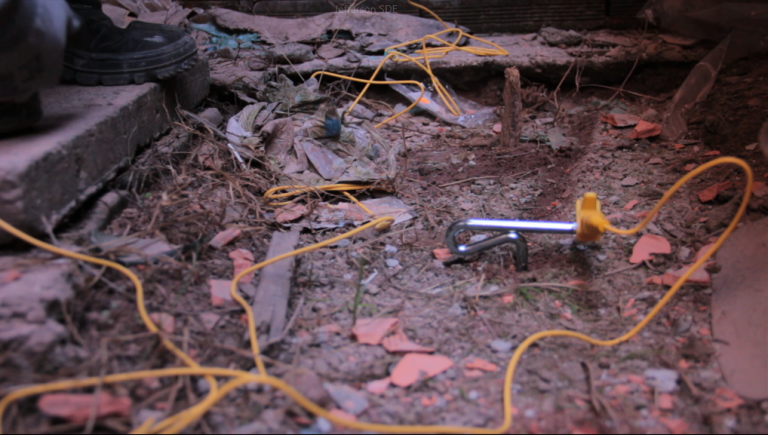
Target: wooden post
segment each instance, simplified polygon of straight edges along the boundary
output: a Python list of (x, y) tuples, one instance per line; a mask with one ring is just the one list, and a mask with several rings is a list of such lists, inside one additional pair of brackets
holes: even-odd
[[(252, 307), (259, 338), (262, 343), (275, 339), (281, 335), (287, 322), (287, 314), (295, 256), (264, 267), (260, 273), (258, 289)], [(299, 238), (299, 231), (292, 231), (288, 233), (274, 232), (267, 256), (267, 260), (294, 250)]]
[(523, 126), (522, 115), (522, 106), (520, 76), (519, 71), (513, 67), (505, 70), (505, 86), (503, 95), (504, 105), (502, 116), (502, 125), (501, 144), (505, 147), (518, 147)]

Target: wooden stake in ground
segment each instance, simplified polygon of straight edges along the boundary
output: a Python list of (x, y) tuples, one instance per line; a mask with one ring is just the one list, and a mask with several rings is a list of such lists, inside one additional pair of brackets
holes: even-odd
[(502, 116), (502, 123), (501, 144), (505, 147), (517, 147), (520, 142), (520, 138), (523, 124), (522, 117), (522, 106), (520, 76), (519, 71), (513, 67), (505, 70), (505, 86), (503, 95), (504, 105)]
[[(281, 336), (286, 325), (286, 320), (291, 283), (295, 261), (295, 256), (265, 267), (261, 270), (258, 288), (252, 307), (259, 339), (263, 343), (273, 340)], [(275, 232), (268, 251), (267, 260), (294, 250), (299, 238), (299, 232), (294, 231), (286, 233)]]

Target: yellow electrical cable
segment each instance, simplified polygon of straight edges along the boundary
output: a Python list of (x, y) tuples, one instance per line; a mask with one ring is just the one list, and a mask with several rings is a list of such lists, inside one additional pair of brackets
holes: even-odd
[[(429, 76), (438, 95), (451, 113), (455, 116), (460, 116), (461, 112), (459, 106), (433, 72), (429, 60), (441, 58), (454, 51), (461, 51), (475, 55), (484, 56), (509, 55), (509, 52), (493, 42), (468, 34), (458, 28), (451, 28), (432, 11), (423, 6), (408, 0), (409, 4), (426, 11), (444, 25), (446, 29), (435, 34), (427, 35), (422, 38), (388, 47), (385, 52), (386, 54), (372, 75), (370, 79), (363, 79), (322, 71), (315, 72), (312, 76), (325, 75), (350, 81), (367, 84), (345, 113), (350, 113), (359, 103), (371, 85), (412, 84), (418, 85), (421, 90), (421, 97), (413, 101), (411, 105), (375, 126), (378, 128), (401, 116), (416, 107), (425, 94), (425, 88), (420, 82), (412, 80), (388, 81), (379, 81), (375, 80), (383, 67), (389, 60), (396, 62), (410, 62), (416, 64)], [(423, 63), (416, 58), (394, 50), (420, 43), (423, 49), (414, 52), (422, 57)], [(494, 48), (476, 47), (463, 47), (458, 45), (463, 38), (471, 39), (488, 45)], [(452, 43), (439, 38), (442, 34), (457, 33), (456, 41)], [(446, 46), (428, 48), (427, 44), (430, 39)]]
[[(576, 338), (596, 346), (613, 346), (630, 339), (646, 326), (662, 309), (695, 271), (710, 259), (734, 230), (746, 211), (754, 179), (753, 172), (747, 163), (737, 158), (723, 157), (703, 165), (681, 179), (659, 202), (647, 218), (632, 230), (608, 229), (619, 234), (634, 234), (642, 229), (658, 211), (683, 184), (702, 172), (715, 166), (725, 164), (735, 164), (743, 169), (747, 180), (743, 200), (735, 217), (711, 249), (682, 276), (644, 319), (627, 333), (613, 340), (601, 340), (571, 331), (545, 331), (532, 335), (521, 344), (512, 356), (505, 375), (503, 399), (503, 424), (495, 429), (487, 429), (447, 426), (394, 426), (348, 421), (334, 415), (310, 401), (284, 382), (267, 374), (260, 356), (258, 340), (251, 308), (237, 292), (237, 281), (244, 275), (286, 258), (318, 249), (378, 225), (391, 223), (392, 217), (380, 218), (347, 233), (316, 245), (309, 246), (258, 264), (241, 273), (234, 279), (230, 290), (233, 296), (246, 310), (252, 350), (260, 374), (256, 375), (244, 371), (201, 367), (167, 340), (163, 338), (163, 344), (191, 367), (151, 370), (58, 382), (22, 388), (7, 395), (0, 402), (0, 429), (2, 429), (2, 419), (8, 406), (16, 400), (40, 394), (150, 378), (184, 376), (229, 377), (229, 381), (219, 389), (216, 383), (210, 381), (211, 391), (205, 399), (196, 405), (155, 425), (146, 424), (136, 428), (149, 433), (178, 433), (199, 419), (213, 406), (235, 388), (250, 383), (265, 384), (283, 392), (312, 414), (323, 417), (336, 424), (363, 431), (390, 433), (451, 433), (496, 434), (506, 433), (512, 425), (512, 387), (515, 369), (525, 351), (536, 341), (550, 337), (567, 337)], [(105, 266), (119, 271), (129, 277), (136, 287), (138, 308), (146, 325), (151, 332), (159, 333), (157, 328), (148, 317), (144, 306), (143, 287), (138, 277), (129, 270), (115, 263), (61, 249), (33, 238), (0, 219), (0, 228), (35, 246), (63, 256)]]
[[(272, 206), (281, 206), (290, 204), (292, 201), (279, 202), (275, 202), (275, 200), (294, 197), (304, 193), (317, 192), (345, 192), (355, 190), (372, 189), (387, 190), (380, 187), (373, 185), (343, 184), (331, 184), (333, 185), (309, 186), (283, 186), (272, 188), (265, 192), (264, 197), (267, 205)], [(282, 191), (286, 191), (283, 193), (277, 193)]]

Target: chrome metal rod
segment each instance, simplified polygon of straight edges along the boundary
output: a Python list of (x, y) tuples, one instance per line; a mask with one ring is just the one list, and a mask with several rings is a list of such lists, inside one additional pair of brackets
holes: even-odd
[(557, 233), (575, 234), (579, 225), (575, 223), (557, 222), (530, 221), (508, 220), (478, 219), (467, 219), (453, 224), (448, 230), (449, 234), (464, 231), (476, 231), (480, 232), (485, 231), (502, 231), (507, 232), (511, 231), (520, 232)]
[(457, 245), (455, 237), (447, 237), (447, 244), (450, 251), (456, 255), (462, 256), (466, 256), (492, 248), (504, 244), (512, 244), (515, 249), (514, 257), (517, 270), (520, 271), (526, 270), (528, 265), (528, 255), (527, 242), (523, 236), (514, 232), (505, 233), (468, 245)]
[[(466, 256), (508, 243), (514, 245), (516, 266), (518, 270), (527, 270), (528, 254), (527, 244), (520, 232), (527, 232), (575, 234), (577, 230), (577, 223), (523, 221), (480, 219), (469, 219), (454, 223), (448, 230), (446, 236), (446, 245), (453, 254), (459, 256)], [(478, 242), (467, 245), (459, 244), (456, 237), (465, 231), (484, 232), (498, 232), (503, 233)]]

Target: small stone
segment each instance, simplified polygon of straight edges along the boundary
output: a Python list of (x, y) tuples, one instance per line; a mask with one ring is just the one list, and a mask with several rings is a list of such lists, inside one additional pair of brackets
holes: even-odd
[(632, 177), (628, 177), (621, 181), (621, 185), (624, 187), (630, 187), (638, 185), (640, 181)]
[(573, 30), (563, 30), (551, 27), (548, 27), (540, 29), (539, 34), (549, 45), (556, 46), (560, 45), (573, 46), (580, 44), (583, 39), (582, 35)]
[(615, 204), (621, 202), (621, 198), (618, 196), (613, 196), (609, 198), (608, 198), (607, 202), (611, 204)]
[(220, 111), (216, 108), (209, 108), (198, 114), (198, 116), (203, 119), (207, 121), (214, 126), (219, 126), (223, 121), (223, 117)]
[(648, 108), (640, 114), (640, 117), (645, 120), (650, 120), (655, 118), (658, 114), (656, 110), (652, 108)]
[(536, 414), (536, 410), (532, 409), (526, 409), (528, 410), (524, 411), (524, 417), (528, 419), (532, 419), (536, 417), (537, 413)]
[(690, 257), (691, 253), (692, 252), (690, 248), (684, 247), (680, 249), (678, 256), (681, 261), (685, 261), (686, 260)]
[(472, 401), (477, 401), (481, 396), (479, 392), (475, 390), (471, 390), (467, 395), (467, 398)]
[(649, 386), (653, 386), (659, 393), (671, 393), (677, 390), (678, 385), (677, 384), (679, 378), (679, 374), (677, 371), (666, 369), (648, 369), (643, 373)]
[(400, 262), (398, 260), (394, 259), (388, 259), (385, 261), (387, 266), (390, 268), (397, 268), (399, 265), (400, 267)]
[(470, 244), (477, 243), (485, 240), (489, 237), (485, 234), (477, 234), (473, 236), (472, 236), (469, 241)]
[(379, 294), (381, 290), (380, 287), (374, 284), (370, 284), (366, 286), (366, 292), (371, 295), (375, 295), (374, 296)]
[[(245, 385), (246, 389), (249, 391), (253, 392), (257, 392), (268, 386), (255, 382), (253, 383), (249, 383)], [(252, 368), (249, 372), (250, 374), (255, 375), (259, 375), (259, 372), (257, 368)]]
[(361, 414), (368, 409), (369, 405), (368, 401), (364, 395), (358, 391), (344, 385), (340, 385), (325, 383), (324, 386), (326, 390), (337, 405), (344, 411), (356, 416)]
[(385, 247), (385, 252), (390, 253), (396, 253), (398, 252), (398, 248), (394, 246), (390, 245), (387, 244)]
[(332, 247), (345, 248), (351, 246), (352, 242), (348, 239), (343, 239), (331, 245)]
[(607, 255), (601, 254), (600, 254), (596, 256), (596, 257), (598, 261), (603, 262), (607, 260)]
[(153, 418), (157, 422), (161, 421), (164, 418), (165, 414), (163, 411), (159, 411), (147, 409), (142, 409), (137, 412), (133, 421), (135, 427), (145, 423), (148, 419)]
[(325, 406), (329, 403), (330, 399), (319, 376), (313, 371), (301, 368), (297, 368), (288, 372), (283, 379), (305, 397), (321, 406)]
[(324, 434), (329, 434), (333, 432), (334, 428), (332, 423), (328, 420), (322, 417), (318, 417), (315, 423), (315, 427), (319, 433)]
[(492, 350), (498, 353), (508, 353), (513, 349), (514, 345), (512, 342), (496, 339), (498, 340), (494, 340), (489, 344)]
[(356, 53), (352, 52), (351, 52), (347, 54), (347, 61), (353, 63), (357, 63), (361, 62), (362, 59), (360, 55)]
[(208, 381), (204, 378), (199, 378), (196, 382), (196, 386), (198, 393), (202, 394), (206, 394), (211, 391), (210, 390), (210, 385)]
[(456, 303), (448, 310), (448, 314), (450, 315), (457, 316), (462, 316), (464, 315), (464, 311), (458, 303)]
[(569, 246), (573, 245), (574, 239), (572, 238), (566, 238), (558, 240), (558, 243), (564, 246)]

